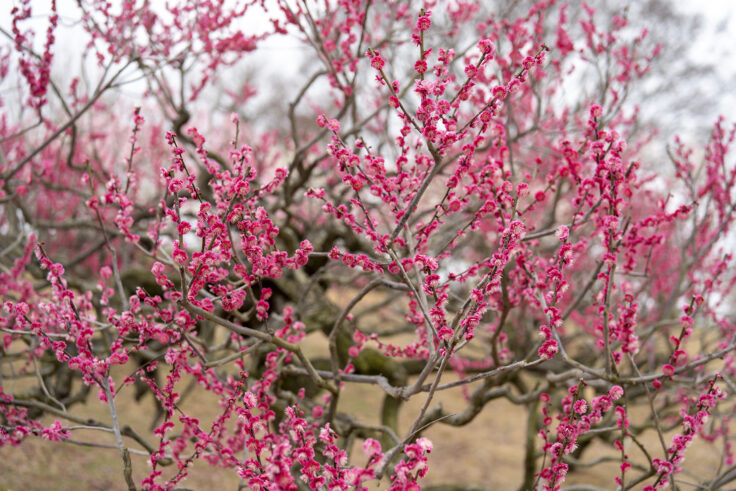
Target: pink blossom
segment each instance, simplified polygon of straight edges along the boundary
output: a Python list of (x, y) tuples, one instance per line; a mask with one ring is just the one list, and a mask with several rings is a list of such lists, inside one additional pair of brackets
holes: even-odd
[(340, 130), (340, 124), (338, 120), (333, 119), (328, 121), (327, 126), (330, 131), (337, 132)]
[(426, 12), (428, 13), (425, 15), (420, 16), (418, 20), (417, 19), (416, 28), (420, 31), (425, 31), (429, 29), (431, 25), (431, 20), (429, 16), (430, 12)]
[(565, 242), (569, 236), (569, 230), (567, 226), (563, 225), (562, 225), (560, 226), (559, 226), (555, 234), (559, 241)]
[(617, 400), (621, 398), (623, 396), (624, 392), (623, 388), (617, 385), (615, 385), (610, 389), (609, 393), (609, 397), (610, 396), (612, 400)]
[(547, 339), (541, 346), (538, 351), (539, 356), (543, 358), (550, 359), (554, 357), (557, 354), (558, 350), (557, 342), (553, 339)]
[(414, 68), (417, 73), (422, 74), (426, 72), (428, 67), (426, 61), (422, 60), (419, 60), (415, 63)]

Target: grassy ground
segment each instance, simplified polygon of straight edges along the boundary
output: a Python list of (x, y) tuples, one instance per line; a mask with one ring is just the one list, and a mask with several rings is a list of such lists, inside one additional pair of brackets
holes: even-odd
[[(424, 434), (436, 444), (430, 458), (430, 472), (424, 484), (473, 484), (494, 490), (518, 489), (522, 481), (525, 433), (527, 410), (504, 399), (493, 400), (468, 426), (460, 428), (436, 424)], [(0, 490), (111, 490), (124, 489), (120, 456), (116, 449), (78, 446), (74, 444), (43, 441), (39, 438), (29, 438), (18, 448), (0, 447)], [(340, 400), (340, 410), (368, 423), (378, 424), (383, 393), (375, 387), (363, 385), (348, 385)], [(148, 431), (154, 406), (149, 394), (138, 404), (133, 399), (132, 388), (124, 388), (116, 399), (121, 425), (130, 424), (149, 441), (154, 443), (158, 440)], [(237, 475), (233, 470), (213, 468), (202, 462), (196, 462), (182, 486), (200, 490), (237, 489)], [(608, 489), (616, 488), (613, 479), (618, 471), (618, 463), (612, 462), (591, 468), (579, 467), (569, 475), (566, 484), (585, 483)], [(200, 418), (204, 428), (209, 428), (209, 424), (218, 414), (217, 398), (197, 387), (180, 405), (184, 411)], [(700, 474), (714, 475), (719, 463), (719, 453), (710, 446), (698, 442), (690, 449), (685, 468), (695, 470)], [(462, 388), (438, 392), (431, 406), (440, 403), (448, 413), (460, 412), (465, 406), (465, 397)], [(87, 406), (74, 408), (77, 415), (105, 422), (109, 421), (108, 407), (92, 395)], [(425, 400), (422, 395), (406, 403), (401, 410), (400, 425), (405, 433)], [(73, 439), (110, 445), (114, 443), (112, 434), (79, 429), (73, 433)], [(132, 455), (134, 477), (137, 483), (148, 474), (150, 468), (146, 456)], [(582, 461), (617, 455), (610, 446), (598, 444), (583, 455)], [(651, 456), (663, 456), (655, 431), (646, 431), (640, 440), (656, 453)], [(633, 462), (645, 463), (644, 455), (630, 441), (626, 448)], [(649, 417), (647, 408), (639, 408), (632, 411), (634, 422), (646, 421)], [(316, 338), (308, 343), (311, 351), (319, 351), (322, 340)], [(357, 462), (362, 463), (362, 451), (358, 447), (354, 453)], [(126, 375), (121, 372), (114, 377), (119, 381)], [(46, 418), (45, 423), (50, 424), (54, 418)], [(454, 376), (449, 375), (444, 381), (450, 381)]]
[[(436, 444), (430, 459), (430, 473), (424, 484), (475, 484), (490, 489), (517, 489), (522, 480), (523, 447), (526, 410), (503, 400), (497, 400), (465, 428), (457, 428), (437, 424), (424, 434)], [(82, 447), (74, 444), (48, 442), (33, 437), (16, 448), (0, 447), (0, 490), (111, 490), (124, 489), (119, 455), (115, 449)], [(378, 423), (381, 394), (371, 387), (353, 386), (347, 389), (341, 400), (341, 410), (354, 414), (367, 422)], [(196, 489), (237, 489), (237, 475), (231, 470), (212, 468), (199, 461), (182, 485)], [(124, 390), (117, 399), (122, 424), (130, 424), (140, 430), (148, 427), (152, 406), (150, 399), (138, 406)], [(592, 469), (580, 468), (567, 479), (566, 484), (585, 483), (608, 489), (614, 489), (613, 478), (617, 470), (617, 463), (609, 463)], [(201, 417), (205, 425), (216, 415), (217, 401), (203, 391), (198, 390), (182, 404), (185, 409)], [(714, 472), (718, 464), (718, 457), (709, 446), (695, 445), (688, 456), (688, 466), (701, 472), (710, 469)], [(459, 389), (439, 393), (437, 399), (449, 413), (461, 410), (465, 399)], [(73, 439), (113, 444), (112, 435), (93, 431), (74, 431)], [(94, 400), (84, 410), (85, 416), (108, 421), (107, 406)], [(401, 425), (407, 428), (423, 401), (413, 399), (402, 408)], [(133, 455), (134, 476), (138, 482), (146, 475), (149, 468), (146, 457)], [(616, 456), (610, 447), (599, 445), (583, 455), (586, 461), (606, 455)], [(634, 461), (642, 462), (642, 454), (632, 445), (629, 451)], [(656, 443), (656, 434), (652, 431), (643, 435), (643, 441)], [(143, 431), (149, 441), (155, 441), (152, 435)]]
[[(481, 414), (471, 426), (459, 430), (448, 426), (438, 426), (425, 433), (435, 444), (435, 449), (431, 455), (428, 484), (447, 483), (473, 483), (496, 489), (508, 488), (521, 482), (522, 470), (519, 464), (523, 456), (522, 431), (525, 414), (508, 403), (496, 404), (497, 417), (490, 413)], [(0, 489), (11, 490), (55, 489), (72, 491), (81, 489), (100, 490), (123, 489), (120, 459), (116, 449), (82, 447), (73, 444), (49, 442), (32, 437), (16, 448), (0, 447)], [(350, 387), (343, 396), (341, 409), (356, 415), (368, 422), (377, 423), (382, 394), (364, 387)], [(183, 485), (197, 489), (236, 489), (237, 477), (234, 471), (212, 468), (199, 461)], [(150, 400), (140, 408), (122, 398), (123, 392), (119, 401), (119, 409), (122, 416), (121, 424), (131, 424), (138, 428), (147, 427), (151, 407)], [(190, 409), (200, 415), (213, 412), (217, 402), (198, 395), (190, 398)], [(74, 432), (74, 439), (103, 443), (113, 443), (112, 435), (82, 430)], [(84, 410), (86, 416), (106, 422), (107, 406), (95, 402)], [(462, 405), (460, 394), (452, 394), (448, 392), (439, 398), (447, 410), (459, 409)], [(139, 482), (149, 468), (144, 457), (133, 455), (134, 475)], [(415, 413), (421, 401), (411, 401), (402, 410), (402, 426), (408, 426), (410, 415)], [(356, 449), (356, 455), (361, 456), (360, 450)], [(153, 442), (151, 434), (146, 437)]]

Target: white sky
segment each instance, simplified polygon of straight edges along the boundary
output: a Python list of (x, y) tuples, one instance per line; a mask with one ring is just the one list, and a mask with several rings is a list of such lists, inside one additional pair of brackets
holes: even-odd
[(720, 89), (725, 99), (723, 105), (713, 109), (711, 120), (714, 121), (719, 114), (723, 114), (730, 122), (736, 122), (736, 88), (733, 84), (736, 80), (736, 2), (732, 0), (690, 0), (680, 1), (672, 0), (673, 4), (677, 4), (683, 11), (704, 16), (704, 27), (702, 35), (695, 42), (692, 49), (692, 54), (696, 59), (712, 63), (717, 69), (723, 85)]
[[(719, 94), (719, 102), (718, 106), (704, 108), (703, 121), (694, 126), (710, 126), (719, 115), (724, 115), (729, 122), (736, 122), (736, 0), (670, 0), (674, 8), (693, 14), (702, 14), (705, 20), (703, 31), (694, 44), (689, 55), (696, 60), (712, 63), (717, 69), (718, 76), (714, 79), (704, 79), (707, 89)], [(80, 41), (76, 38), (78, 30), (69, 28), (73, 18), (64, 16), (66, 12), (72, 12), (75, 17), (79, 12), (75, 0), (57, 0), (61, 29), (58, 30), (54, 64), (54, 75), (68, 75), (72, 71), (77, 71), (75, 67), (68, 68), (74, 61), (74, 49), (61, 49), (75, 46)], [(264, 48), (268, 56), (282, 58), (287, 62), (277, 63), (282, 77), (284, 67), (290, 65), (296, 68), (297, 63), (287, 63), (290, 56), (298, 57), (300, 50), (295, 40), (279, 36), (268, 40)], [(37, 33), (36, 40), (40, 48), (45, 38), (44, 33), (47, 26), (47, 18), (43, 13), (48, 11), (50, 0), (31, 0), (34, 14), (34, 26)], [(0, 26), (9, 31), (12, 27), (9, 11), (16, 0), (0, 0)], [(256, 23), (268, 22), (265, 19), (256, 19)], [(9, 87), (0, 87), (6, 95)], [(0, 44), (8, 45), (9, 41), (4, 39)], [(165, 0), (150, 0), (155, 3)], [(113, 4), (123, 0), (112, 0)], [(60, 67), (65, 67), (63, 73)]]

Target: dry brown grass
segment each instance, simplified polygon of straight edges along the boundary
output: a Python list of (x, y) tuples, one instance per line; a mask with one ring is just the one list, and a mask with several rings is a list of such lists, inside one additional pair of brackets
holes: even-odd
[[(424, 484), (475, 484), (490, 489), (516, 489), (521, 483), (526, 410), (505, 400), (495, 400), (472, 423), (460, 429), (437, 423), (424, 434), (436, 444), (430, 458), (430, 472)], [(17, 448), (0, 447), (0, 490), (114, 490), (124, 488), (120, 459), (116, 449), (82, 447), (73, 444), (48, 442), (32, 437)], [(347, 386), (341, 399), (340, 410), (350, 413), (369, 423), (378, 423), (382, 393), (373, 386)], [(182, 485), (196, 489), (236, 489), (238, 480), (234, 470), (212, 468), (198, 461)], [(148, 427), (153, 406), (149, 396), (139, 405), (132, 398), (132, 390), (122, 390), (117, 400), (122, 424), (129, 424), (140, 430), (149, 441), (155, 441), (153, 435), (143, 430)], [(612, 490), (617, 464), (609, 463), (590, 469), (580, 468), (570, 475), (565, 484), (586, 483)], [(200, 417), (205, 428), (218, 413), (217, 399), (203, 390), (197, 389), (182, 403), (182, 409)], [(690, 450), (686, 467), (701, 473), (716, 472), (719, 455), (708, 445), (696, 443)], [(461, 411), (466, 401), (460, 388), (438, 393), (436, 400), (449, 412)], [(84, 416), (103, 421), (109, 421), (107, 406), (94, 400), (80, 410)], [(112, 434), (81, 430), (74, 432), (73, 439), (113, 444)], [(406, 430), (424, 399), (416, 398), (402, 406), (400, 423)], [(147, 473), (149, 466), (145, 457), (133, 455), (134, 478), (139, 482)], [(606, 455), (616, 455), (611, 448), (602, 444), (597, 444), (584, 454), (583, 461)], [(659, 449), (655, 431), (647, 431), (641, 438), (653, 449)], [(630, 445), (631, 459), (643, 463), (643, 456), (634, 445)], [(640, 421), (648, 416), (645, 410), (636, 410), (634, 418)], [(361, 452), (356, 447), (355, 458), (360, 462)]]
[[(472, 484), (495, 490), (517, 489), (522, 482), (527, 409), (513, 404), (503, 398), (491, 402), (470, 424), (460, 428), (435, 423), (424, 435), (432, 440), (435, 446), (430, 458), (430, 472), (423, 484)], [(49, 442), (30, 437), (18, 448), (0, 447), (0, 490), (109, 490), (124, 489), (120, 456), (116, 449), (83, 447), (74, 444)], [(352, 415), (367, 423), (378, 424), (383, 393), (374, 386), (347, 384), (340, 400), (339, 410)], [(139, 404), (134, 401), (132, 388), (123, 388), (116, 399), (121, 425), (130, 424), (150, 442), (158, 441), (148, 429), (154, 406), (149, 394)], [(224, 489), (237, 489), (238, 478), (235, 470), (210, 467), (200, 460), (190, 470), (190, 475), (180, 485), (199, 490)], [(579, 467), (567, 477), (566, 484), (590, 484), (606, 489), (615, 489), (614, 478), (619, 469), (614, 461), (591, 468)], [(218, 398), (198, 387), (179, 406), (186, 412), (199, 418), (205, 430), (219, 413)], [(701, 475), (714, 475), (719, 463), (720, 451), (716, 452), (712, 446), (696, 441), (687, 457), (685, 468)], [(452, 413), (461, 411), (466, 405), (465, 393), (461, 387), (437, 393), (431, 405), (441, 404), (445, 411)], [(105, 422), (110, 420), (107, 405), (97, 401), (93, 394), (85, 407), (74, 407), (76, 415)], [(401, 406), (400, 425), (406, 433), (424, 401), (425, 394), (421, 394)], [(86, 430), (74, 431), (73, 439), (112, 445), (114, 441), (112, 434)], [(322, 333), (314, 333), (305, 342), (307, 356), (325, 354), (325, 341)], [(584, 462), (606, 455), (618, 456), (611, 446), (598, 442), (583, 455)], [(139, 482), (150, 472), (147, 457), (132, 454), (135, 481)], [(655, 452), (652, 456), (663, 456), (655, 430), (647, 430), (639, 439)], [(649, 421), (649, 408), (640, 407), (632, 410), (631, 416), (634, 424)], [(629, 442), (627, 449), (633, 462), (643, 463), (647, 460), (636, 446)], [(361, 451), (356, 444), (353, 452), (356, 463), (363, 463)], [(114, 378), (119, 382), (128, 373), (118, 372)], [(454, 380), (456, 376), (449, 373), (442, 381)], [(48, 424), (56, 418), (46, 417), (43, 423)], [(474, 386), (470, 385), (465, 391), (471, 392)], [(164, 470), (169, 473), (173, 471), (172, 466)], [(129, 443), (132, 448), (138, 448), (135, 443)], [(669, 445), (671, 433), (665, 440)]]

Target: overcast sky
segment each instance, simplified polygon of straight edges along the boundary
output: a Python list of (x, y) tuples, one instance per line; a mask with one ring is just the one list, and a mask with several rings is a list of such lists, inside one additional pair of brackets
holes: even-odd
[[(704, 17), (704, 28), (700, 36), (695, 41), (689, 55), (695, 60), (712, 63), (717, 69), (718, 76), (705, 81), (707, 89), (718, 95), (718, 104), (703, 108), (702, 115), (703, 121), (695, 124), (709, 126), (722, 113), (730, 122), (736, 122), (736, 43), (736, 0), (671, 0), (672, 6), (694, 15), (701, 13)], [(58, 49), (73, 47), (78, 44), (76, 30), (68, 28), (79, 13), (75, 0), (57, 0), (61, 28), (58, 34), (54, 71), (57, 76), (61, 66), (68, 66), (73, 62), (75, 51), (71, 49)], [(47, 18), (42, 14), (47, 11), (51, 0), (31, 0), (39, 48), (45, 37), (43, 34), (47, 26)], [(293, 40), (278, 37), (269, 40), (267, 50), (272, 53), (277, 50), (279, 57), (288, 58), (289, 53), (298, 50)], [(0, 0), (0, 26), (9, 31), (11, 27), (9, 11), (15, 0)], [(9, 87), (0, 87), (6, 95)], [(72, 17), (65, 17), (66, 12), (72, 12)], [(164, 0), (150, 0), (155, 3)], [(268, 20), (259, 18), (261, 23)], [(123, 0), (111, 0), (115, 3)], [(254, 25), (246, 28), (253, 29)], [(278, 65), (283, 67), (284, 63)]]

